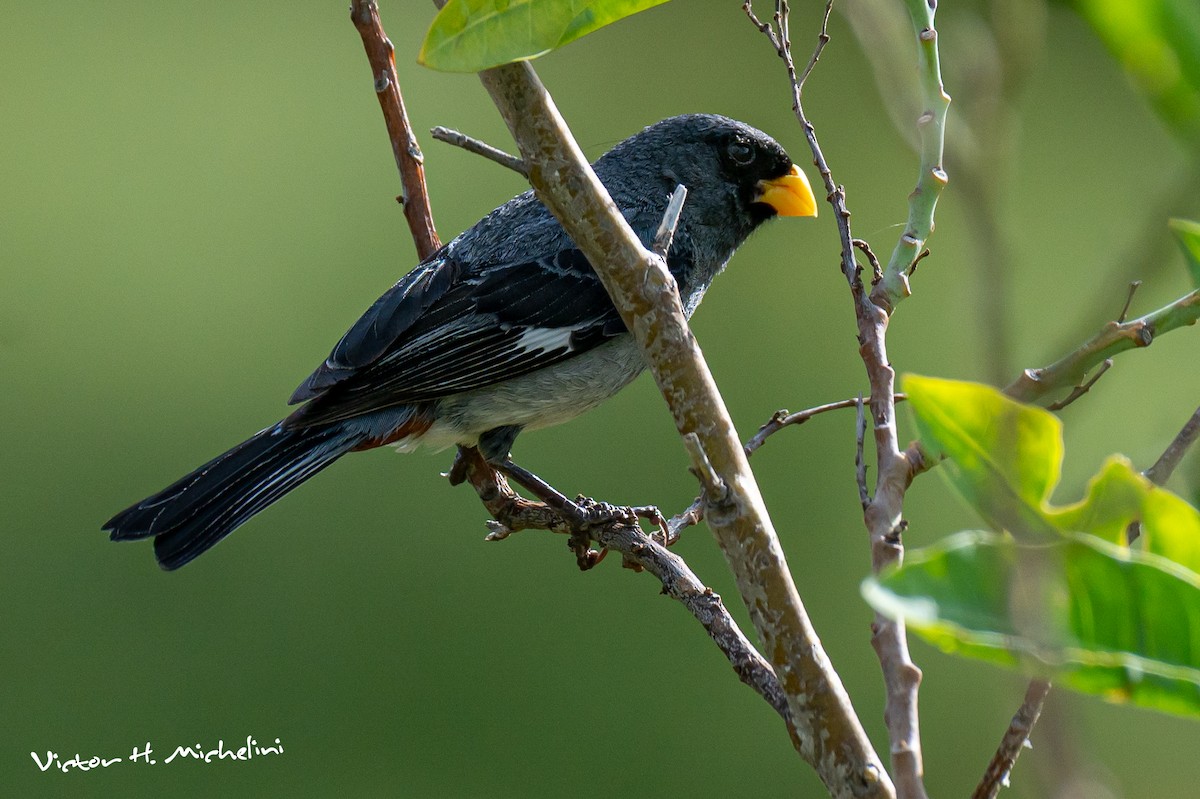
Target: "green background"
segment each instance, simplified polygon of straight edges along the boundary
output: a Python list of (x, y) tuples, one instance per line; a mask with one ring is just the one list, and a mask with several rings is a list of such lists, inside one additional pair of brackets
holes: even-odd
[[(663, 796), (820, 796), (820, 786), (769, 707), (743, 686), (688, 614), (614, 559), (580, 575), (561, 538), (534, 531), (485, 545), (485, 513), (470, 491), (440, 479), (451, 453), (398, 456), (386, 449), (348, 458), (251, 522), (217, 550), (176, 574), (157, 570), (149, 545), (111, 545), (98, 528), (107, 517), (283, 415), (287, 396), (366, 306), (416, 261), (395, 196), (400, 190), (360, 42), (342, 3), (63, 3), (7, 5), (0, 28), (0, 417), (5, 555), (0, 563), (0, 777), (9, 796)], [(1048, 16), (1048, 48), (1020, 104), (1021, 129), (999, 213), (1014, 262), (1009, 298), (984, 297), (965, 206), (951, 184), (940, 205), (932, 249), (890, 330), (891, 357), (899, 370), (979, 380), (996, 357), (979, 305), (1003, 301), (1013, 332), (1012, 365), (1045, 364), (1118, 313), (1137, 242), (1167, 236), (1159, 194), (1195, 169), (1084, 25), (1061, 8)], [(724, 112), (768, 131), (807, 164), (779, 61), (733, 2), (670, 2), (539, 60), (539, 71), (589, 156), (663, 116), (694, 111)], [(747, 437), (779, 407), (803, 408), (866, 390), (831, 213), (774, 223), (747, 242), (698, 313), (694, 327), (739, 428)], [(853, 480), (854, 414), (841, 412), (778, 435), (753, 460), (802, 597), (878, 749), (886, 754), (880, 678), (858, 585), (870, 563)], [(566, 426), (521, 437), (517, 458), (564, 490), (680, 511), (696, 491), (671, 421), (646, 377), (602, 408)], [(854, 215), (855, 232), (886, 254), (899, 234), (917, 163), (882, 109), (870, 70), (845, 22), (835, 14), (828, 48), (806, 91), (806, 104)], [(1123, 451), (1141, 468), (1152, 462), (1200, 398), (1196, 330), (1182, 330), (1120, 360), (1090, 395), (1067, 410), (1066, 499), (1073, 499), (1107, 452)], [(921, 709), (930, 793), (965, 796), (977, 781), (1024, 689), (1021, 677), (912, 645), (925, 674)], [(1188, 796), (1199, 729), (1182, 721), (1057, 692), (1047, 713), (1074, 736), (1086, 767), (1129, 796)], [(473, 76), (433, 74), (413, 62), (432, 7), (407, 0), (383, 7), (415, 128), (446, 124), (511, 149), (500, 119)], [(422, 136), (438, 230), (447, 239), (523, 188), (517, 175)], [(119, 764), (94, 773), (39, 773), (29, 752), (125, 757), (148, 740), (161, 757), (178, 745), (245, 739), (282, 740), (285, 754), (244, 763)], [(977, 524), (938, 478), (922, 478), (909, 496), (910, 546)], [(945, 4), (939, 15), (947, 88), (954, 96), (972, 57), (973, 4)], [(676, 549), (745, 618), (713, 538), (701, 526)], [(1188, 290), (1180, 256), (1163, 247), (1134, 303), (1140, 314)], [(1064, 755), (1037, 748), (1019, 763), (1011, 796), (1041, 796), (1039, 774)], [(819, 13), (805, 7), (792, 23), (797, 52), (808, 52)], [(1198, 471), (1192, 458), (1171, 485), (1195, 499)], [(1196, 195), (1168, 212), (1200, 217)]]

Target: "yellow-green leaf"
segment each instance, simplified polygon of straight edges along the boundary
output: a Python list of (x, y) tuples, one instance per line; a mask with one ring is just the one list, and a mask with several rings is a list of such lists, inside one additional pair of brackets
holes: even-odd
[(951, 482), (992, 527), (1024, 535), (1049, 535), (1055, 530), (1041, 511), (1059, 478), (1063, 452), (1060, 420), (1043, 410), (1013, 401), (991, 387), (973, 383), (907, 375), (900, 381), (915, 419), (921, 442), (929, 454), (949, 458), (944, 470)]
[(456, 72), (475, 72), (511, 62), (535, 58), (618, 20), (662, 3), (667, 0), (449, 0), (436, 16), (420, 50), (417, 61), (433, 69)]
[(1144, 551), (1163, 556), (1194, 572), (1200, 573), (1200, 511), (1169, 491), (1151, 483), (1122, 455), (1111, 456), (1092, 480), (1082, 501), (1057, 508), (1048, 501), (1060, 478), (1062, 458), (1061, 422), (1046, 410), (1010, 400), (994, 388), (979, 384), (907, 375), (901, 380), (922, 444), (929, 454), (948, 458), (942, 469), (952, 484), (993, 529), (1011, 532), (1025, 541), (1047, 541), (1065, 533), (1087, 533), (1113, 544), (1124, 545), (1129, 524), (1141, 522)]

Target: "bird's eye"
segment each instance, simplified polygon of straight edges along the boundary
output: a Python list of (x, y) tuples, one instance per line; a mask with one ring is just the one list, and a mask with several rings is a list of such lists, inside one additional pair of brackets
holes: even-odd
[(728, 146), (727, 151), (732, 161), (737, 164), (743, 166), (749, 165), (754, 160), (755, 154), (753, 149), (747, 142), (740, 140), (734, 140)]

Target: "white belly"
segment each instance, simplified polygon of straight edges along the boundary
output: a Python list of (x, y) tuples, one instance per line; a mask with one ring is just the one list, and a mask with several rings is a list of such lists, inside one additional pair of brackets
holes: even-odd
[(441, 449), (457, 444), (474, 445), (484, 432), (500, 426), (519, 425), (529, 429), (537, 429), (563, 423), (599, 405), (637, 377), (645, 367), (644, 359), (632, 337), (626, 333), (562, 363), (497, 384), (449, 396), (437, 402), (438, 421), (419, 438), (397, 442), (397, 448), (406, 452), (423, 445)]

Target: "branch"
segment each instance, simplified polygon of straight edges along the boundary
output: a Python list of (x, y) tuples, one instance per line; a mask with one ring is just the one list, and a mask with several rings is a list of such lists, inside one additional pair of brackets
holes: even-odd
[(479, 73), (515, 138), (536, 192), (588, 258), (637, 341), (682, 434), (695, 433), (714, 471), (729, 489), (729, 507), (708, 515), (709, 525), (733, 571), (743, 599), (786, 694), (796, 733), (792, 741), (836, 797), (890, 795), (891, 787), (837, 675), (829, 663), (798, 594), (773, 527), (726, 408), (686, 322), (674, 282), (662, 258), (644, 248), (590, 168), (545, 89), (528, 63), (515, 63)]
[(1074, 387), (1070, 393), (1062, 399), (1051, 403), (1046, 406), (1049, 411), (1058, 411), (1068, 406), (1088, 392), (1113, 365), (1112, 359), (1105, 359), (1094, 374), (1084, 382)]
[[(625, 564), (651, 572), (662, 581), (664, 593), (680, 602), (695, 616), (728, 659), (741, 680), (758, 692), (785, 720), (795, 742), (796, 736), (784, 695), (773, 670), (743, 634), (717, 594), (700, 582), (684, 561), (645, 535), (638, 526), (614, 523), (590, 532), (601, 546), (621, 551)], [(404, 209), (419, 256), (423, 259), (441, 247), (433, 225), (419, 149), (411, 132), (395, 73), (392, 46), (383, 31), (375, 2), (354, 1), (351, 10), (353, 20), (362, 37), (375, 74), (382, 76), (376, 80), (376, 88), (393, 145), (406, 195), (410, 198)], [(504, 477), (490, 468), (475, 449), (459, 449), (458, 458), (467, 462), (466, 472), (477, 492), (498, 523), (487, 538), (497, 541), (526, 526), (571, 533), (560, 516), (543, 504), (526, 501), (510, 489)], [(443, 131), (452, 142), (527, 174), (523, 162), (481, 142), (443, 128), (435, 128), (433, 136)], [(674, 218), (664, 218), (667, 250), (687, 190), (681, 186), (673, 199)]]
[(423, 156), (409, 122), (400, 90), (394, 62), (394, 47), (384, 33), (375, 0), (352, 0), (350, 12), (352, 20), (362, 39), (374, 78), (375, 91), (383, 113), (403, 187), (403, 194), (396, 199), (401, 203), (419, 257), (422, 261), (440, 248), (441, 244), (434, 226), (423, 169)]
[(936, 204), (948, 180), (943, 164), (943, 157), (946, 119), (950, 98), (943, 88), (934, 19), (937, 4), (926, 0), (905, 0), (917, 39), (919, 54), (919, 79), (921, 101), (924, 109), (917, 119), (920, 143), (920, 168), (917, 186), (909, 197), (909, 213), (907, 225), (896, 246), (884, 271), (883, 279), (875, 285), (871, 293), (872, 301), (890, 311), (896, 302), (911, 293), (907, 277), (921, 256), (923, 245), (933, 231)]
[[(786, 698), (772, 668), (747, 639), (716, 593), (704, 585), (681, 558), (647, 535), (635, 524), (614, 521), (588, 528), (585, 533), (603, 547), (620, 552), (626, 567), (651, 572), (662, 584), (662, 593), (681, 603), (694, 616), (725, 655), (741, 680), (761, 695), (792, 728)], [(539, 529), (571, 535), (576, 534), (559, 514), (543, 504), (525, 499), (513, 491), (503, 476), (490, 467), (475, 448), (460, 448), (452, 473), (470, 483), (495, 521), (487, 540), (496, 541), (522, 529)]]
[(1125, 350), (1150, 346), (1155, 338), (1178, 328), (1195, 324), (1200, 315), (1200, 288), (1153, 312), (1129, 321), (1110, 321), (1091, 339), (1055, 363), (1039, 369), (1029, 369), (1003, 390), (1012, 398), (1028, 403), (1040, 400), (1052, 392), (1081, 384), (1088, 372), (1098, 364)]
[[(872, 567), (875, 573), (902, 560), (903, 498), (913, 477), (926, 467), (917, 447), (901, 452), (896, 425), (894, 394), (895, 373), (886, 352), (886, 332), (892, 308), (909, 293), (908, 274), (920, 259), (924, 242), (932, 231), (935, 203), (947, 179), (942, 164), (945, 118), (949, 99), (942, 87), (936, 35), (933, 25), (935, 4), (919, 0), (906, 0), (921, 54), (920, 81), (926, 109), (917, 119), (921, 142), (921, 166), (917, 187), (910, 196), (908, 222), (887, 266), (869, 293), (864, 287), (854, 252), (857, 240), (852, 235), (844, 189), (836, 184), (802, 104), (802, 84), (791, 55), (787, 0), (775, 0), (774, 29), (756, 17), (748, 0), (742, 6), (753, 24), (769, 39), (785, 66), (791, 87), (793, 110), (803, 130), (835, 214), (841, 245), (841, 268), (852, 292), (861, 355), (871, 388), (870, 413), (878, 465), (875, 494), (863, 512), (871, 543)], [(908, 799), (925, 799), (917, 701), (921, 673), (909, 656), (904, 623), (876, 613), (872, 628), (872, 644), (878, 654), (887, 694), (885, 717), (891, 745), (892, 771), (898, 796)], [(824, 24), (818, 42), (818, 53), (828, 39)]]
[[(747, 457), (751, 456), (765, 443), (767, 439), (784, 428), (801, 425), (816, 416), (834, 410), (857, 407), (860, 402), (858, 397), (814, 407), (795, 413), (789, 413), (785, 408), (778, 411), (743, 445)], [(700, 496), (686, 509), (669, 520), (667, 525), (673, 542), (685, 528), (698, 524), (704, 517), (704, 497)], [(898, 402), (906, 399), (905, 395), (897, 394), (894, 399)]]
[(1200, 408), (1198, 408), (1157, 461), (1143, 473), (1147, 478), (1157, 485), (1164, 485), (1170, 477), (1189, 447), (1200, 437)]
[[(1200, 407), (1185, 424), (1181, 430), (1154, 464), (1143, 472), (1144, 476), (1156, 485), (1163, 486), (1167, 482), (1189, 447), (1200, 437)], [(1133, 520), (1126, 528), (1126, 541), (1130, 545), (1142, 535), (1142, 528), (1140, 520)]]
[[(768, 422), (761, 426), (757, 433), (745, 444), (745, 449), (748, 456), (754, 453), (765, 443), (768, 438), (786, 427), (801, 425), (816, 416), (830, 411), (858, 407), (863, 400), (857, 397), (810, 408), (799, 412), (789, 414), (786, 410), (781, 410), (775, 413)], [(905, 394), (896, 394), (894, 398), (897, 403), (906, 400)], [(869, 397), (865, 402), (871, 402)]]
[(1014, 716), (1006, 732), (981, 781), (972, 794), (971, 799), (994, 799), (1001, 788), (1007, 786), (1010, 774), (1020, 753), (1028, 744), (1031, 732), (1041, 713), (1044, 701), (1051, 687), (1048, 681), (1034, 679), (1029, 684), (1023, 703)]
[(860, 504), (864, 513), (868, 509), (871, 500), (867, 480), (867, 467), (864, 455), (866, 430), (866, 421), (864, 401), (860, 395), (856, 400), (855, 406), (856, 412), (856, 448), (855, 453), (856, 481), (859, 492)]
[(676, 187), (670, 198), (652, 244), (652, 251), (664, 260), (669, 253), (687, 194), (687, 187), (681, 184)]
[(528, 178), (528, 169), (522, 160), (486, 143), (455, 130), (440, 126), (436, 126), (429, 131), (434, 139), (456, 146), (475, 154), (479, 155), (516, 172), (524, 177)]

